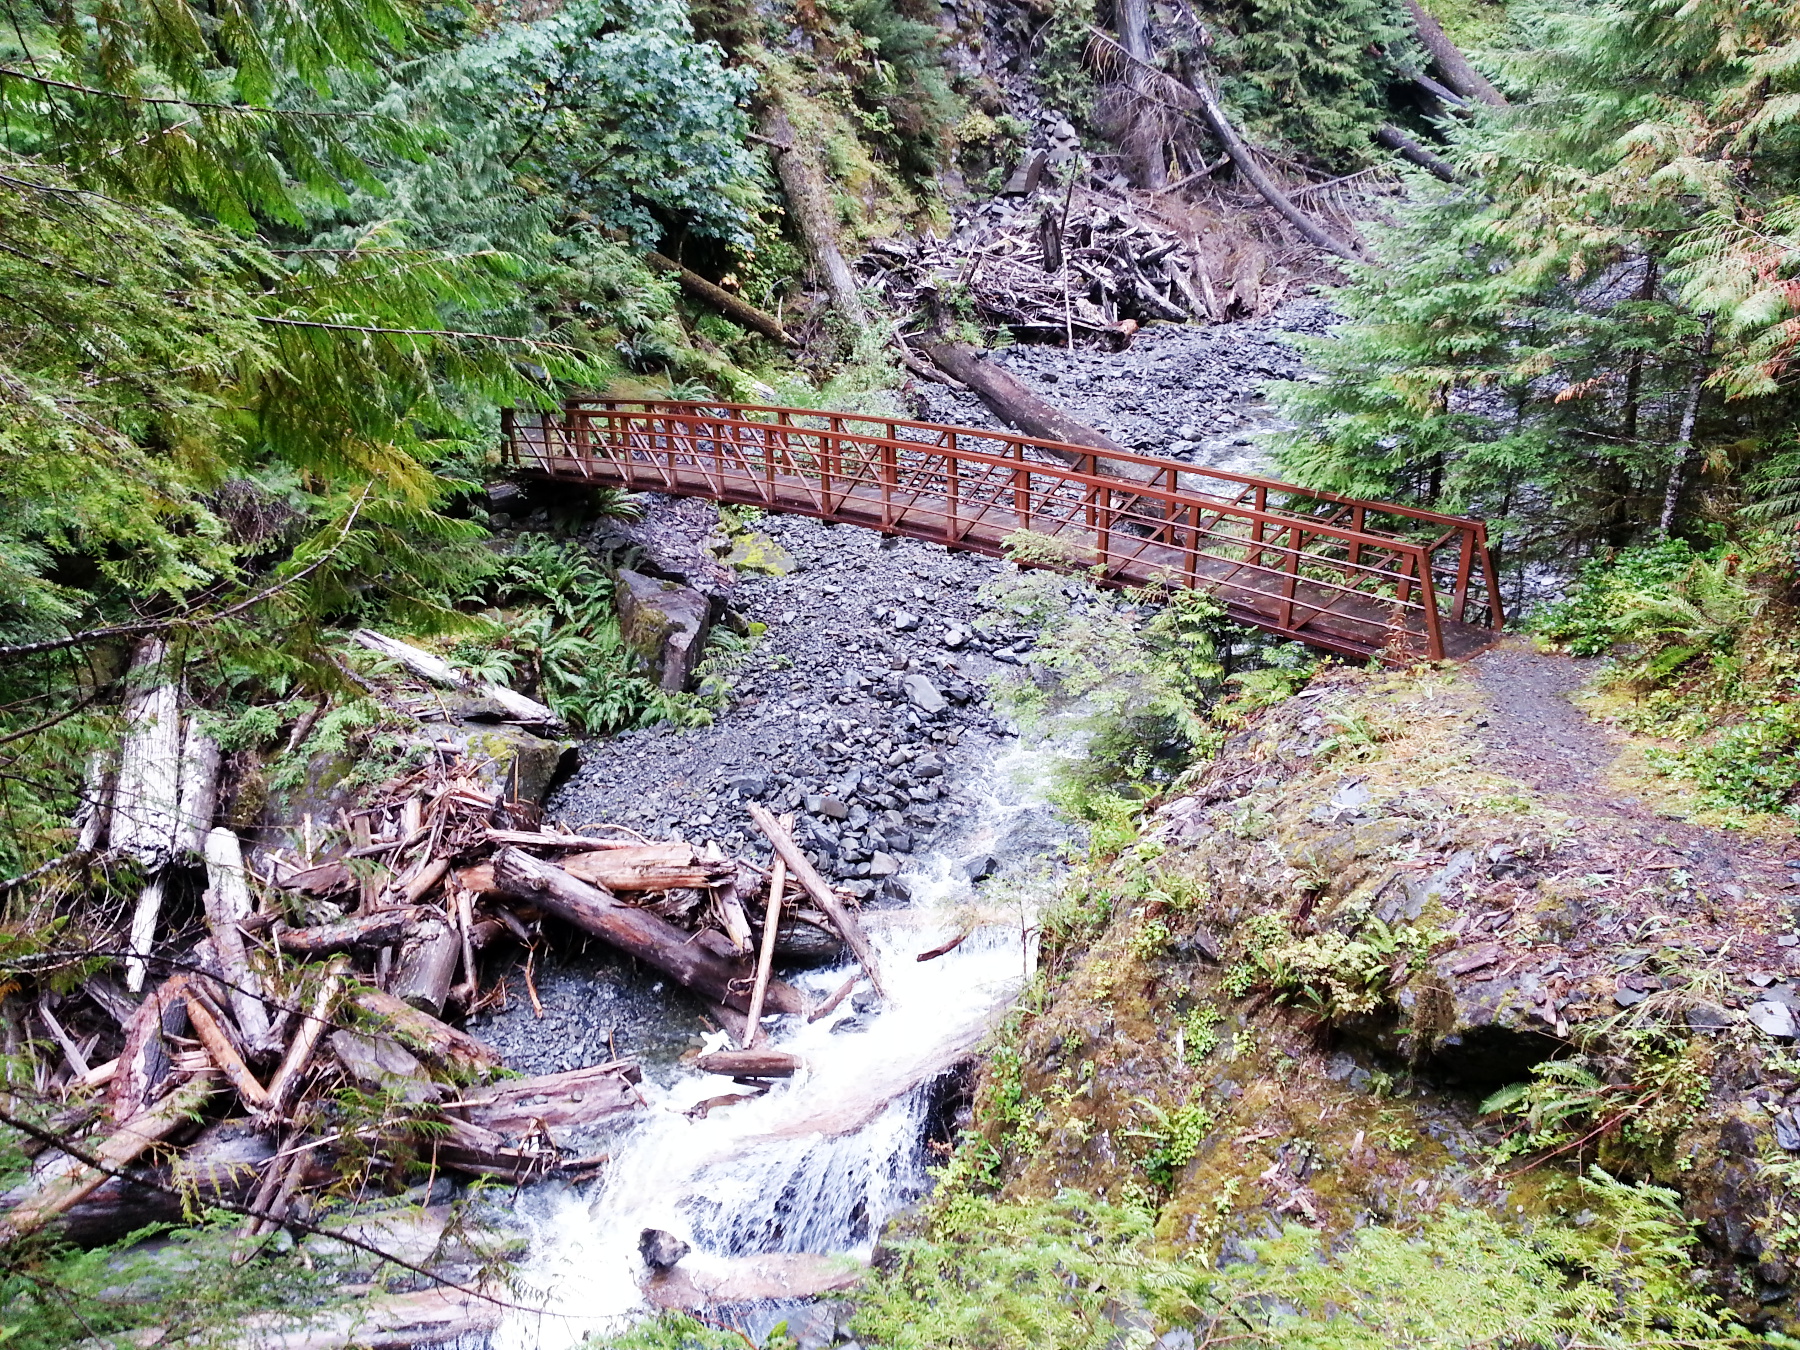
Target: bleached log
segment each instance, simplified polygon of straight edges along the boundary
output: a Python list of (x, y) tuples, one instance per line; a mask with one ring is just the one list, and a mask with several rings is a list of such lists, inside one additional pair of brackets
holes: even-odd
[(242, 926), (254, 912), (238, 838), (233, 830), (222, 826), (207, 832), (203, 844), (210, 883), (203, 897), (209, 928), (227, 987), (229, 1006), (242, 1032), (252, 1046), (261, 1050), (269, 1040), (270, 1024), (262, 997), (260, 974), (250, 965)]
[(109, 841), (112, 847), (153, 870), (166, 866), (173, 852), (180, 807), (181, 732), (178, 684), (170, 679), (152, 683), (168, 656), (163, 643), (151, 639), (138, 646), (128, 676), (131, 688), (126, 701), (126, 735), (122, 746)]
[(71, 823), (78, 830), (77, 851), (82, 854), (93, 854), (107, 843), (112, 811), (112, 802), (117, 779), (116, 768), (111, 755), (104, 751), (95, 751), (89, 758), (84, 775), (81, 803)]
[(885, 996), (875, 952), (857, 920), (847, 911), (807, 859), (791, 835), (767, 809), (751, 802), (747, 807), (753, 820), (767, 838), (788, 869), (822, 911), (829, 917), (851, 949), (877, 994)]
[(801, 1066), (801, 1061), (795, 1056), (786, 1052), (764, 1048), (760, 1049), (724, 1050), (700, 1056), (698, 1066), (705, 1072), (737, 1077), (792, 1077)]
[(410, 644), (367, 629), (360, 629), (353, 636), (364, 646), (397, 662), (420, 679), (451, 689), (469, 689), (500, 704), (512, 720), (527, 724), (557, 727), (562, 725), (561, 719), (547, 706), (513, 690), (493, 683), (472, 681), (445, 660)]
[(537, 1127), (554, 1128), (588, 1125), (646, 1104), (637, 1086), (643, 1076), (636, 1062), (613, 1061), (604, 1064), (525, 1079), (506, 1080), (490, 1088), (468, 1094), (456, 1101), (445, 1103), (443, 1109), (481, 1127), (509, 1136), (517, 1136)]
[(216, 809), (218, 779), (221, 762), (221, 750), (217, 741), (203, 730), (198, 719), (191, 716), (186, 719), (180, 764), (177, 818), (173, 841), (173, 851), (177, 856), (203, 853)]
[(144, 885), (134, 911), (128, 935), (125, 969), (127, 990), (134, 994), (141, 991), (146, 981), (149, 958), (154, 941), (155, 930), (164, 894), (164, 878), (159, 872)]

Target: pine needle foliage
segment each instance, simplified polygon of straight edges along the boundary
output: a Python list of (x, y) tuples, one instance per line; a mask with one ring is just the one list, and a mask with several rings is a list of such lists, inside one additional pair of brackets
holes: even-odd
[[(1276, 445), (1283, 469), (1310, 485), (1431, 502), (1492, 517), (1515, 559), (1562, 557), (1596, 541), (1619, 546), (1658, 522), (1670, 474), (1683, 464), (1705, 464), (1712, 496), (1733, 485), (1778, 443), (1797, 412), (1790, 366), (1800, 334), (1792, 309), (1800, 181), (1800, 19), (1792, 5), (1623, 0), (1591, 5), (1551, 1), (1517, 9), (1506, 55), (1507, 86), (1520, 94), (1509, 110), (1481, 110), (1453, 136), (1449, 153), (1475, 186), (1452, 188), (1420, 176), (1413, 184), (1413, 204), (1377, 243), (1384, 266), (1359, 269), (1339, 300), (1350, 322), (1333, 339), (1305, 343), (1327, 378), (1280, 393), (1299, 426)], [(1712, 508), (1677, 476), (1688, 522)]]

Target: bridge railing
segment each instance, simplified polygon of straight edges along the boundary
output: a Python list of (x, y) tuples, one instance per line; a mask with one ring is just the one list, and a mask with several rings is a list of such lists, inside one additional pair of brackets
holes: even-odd
[(992, 553), (1021, 531), (1040, 537), (1045, 559), (1093, 569), (1106, 581), (1183, 585), (1212, 591), (1240, 619), (1318, 646), (1357, 655), (1411, 647), (1435, 658), (1446, 656), (1446, 628), (1504, 622), (1482, 522), (1397, 505), (1300, 492), (1294, 485), (1146, 456), (1104, 452), (1014, 434), (886, 418), (741, 404), (579, 399), (554, 412), (506, 414), (504, 454), (520, 470), (551, 477), (712, 498), (835, 519)]

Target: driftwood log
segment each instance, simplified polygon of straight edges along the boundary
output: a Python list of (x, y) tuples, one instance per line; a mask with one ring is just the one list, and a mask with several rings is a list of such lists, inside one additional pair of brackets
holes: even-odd
[(352, 999), (355, 1006), (372, 1017), (386, 1031), (418, 1054), (446, 1068), (455, 1076), (481, 1076), (501, 1067), (501, 1056), (492, 1047), (387, 993), (377, 990), (359, 990)]
[(470, 1123), (506, 1136), (520, 1136), (534, 1129), (588, 1125), (647, 1104), (637, 1086), (643, 1077), (636, 1062), (613, 1061), (590, 1067), (524, 1079), (507, 1080), (444, 1105), (443, 1110)]
[(281, 950), (291, 955), (316, 956), (362, 948), (377, 948), (399, 942), (433, 911), (421, 907), (408, 906), (375, 911), (334, 924), (282, 930), (276, 939)]
[(762, 133), (771, 148), (774, 167), (789, 203), (789, 216), (823, 278), (833, 306), (845, 321), (859, 329), (869, 322), (853, 273), (840, 250), (824, 184), (805, 149), (797, 144), (793, 130), (783, 110), (772, 106), (763, 114)]
[(390, 986), (392, 995), (416, 1009), (436, 1017), (444, 1010), (462, 951), (461, 936), (455, 928), (440, 917), (432, 917), (418, 925), (406, 942)]
[[(813, 867), (792, 837), (766, 808), (754, 802), (748, 804), (749, 813), (790, 872), (824, 913), (829, 917), (851, 949), (876, 992), (885, 996), (879, 973), (879, 964), (874, 951), (859, 923), (842, 904)], [(771, 997), (768, 1007), (778, 1011), (774, 1003)]]
[(508, 688), (489, 682), (470, 681), (447, 661), (412, 645), (363, 628), (353, 635), (360, 644), (395, 661), (420, 679), (451, 689), (468, 688), (504, 707), (512, 720), (529, 725), (561, 727), (561, 719), (548, 706)]
[(724, 1050), (700, 1056), (698, 1064), (702, 1071), (736, 1077), (792, 1077), (803, 1063), (795, 1056), (786, 1052), (765, 1048)]
[[(723, 959), (694, 940), (690, 934), (650, 912), (622, 904), (610, 892), (577, 879), (560, 868), (510, 847), (495, 856), (495, 882), (505, 892), (534, 902), (547, 911), (660, 970), (708, 1000), (744, 1010), (748, 1005), (754, 971), (745, 963)], [(799, 1014), (806, 1006), (798, 991), (780, 981), (772, 982), (766, 1001), (770, 1011)]]
[(212, 941), (226, 987), (226, 997), (236, 1022), (253, 1052), (270, 1048), (270, 1024), (262, 997), (261, 977), (248, 961), (243, 926), (254, 912), (238, 838), (231, 829), (221, 826), (205, 834), (204, 851), (209, 881), (203, 900)]

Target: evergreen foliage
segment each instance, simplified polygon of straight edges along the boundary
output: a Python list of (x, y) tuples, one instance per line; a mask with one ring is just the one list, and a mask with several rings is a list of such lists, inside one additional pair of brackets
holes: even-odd
[[(1413, 182), (1414, 203), (1377, 242), (1383, 266), (1358, 269), (1339, 301), (1351, 322), (1333, 338), (1303, 343), (1325, 373), (1324, 383), (1286, 387), (1280, 399), (1301, 425), (1277, 443), (1283, 470), (1312, 486), (1421, 500), (1490, 517), (1515, 561), (1563, 555), (1594, 540), (1619, 545), (1658, 522), (1671, 473), (1679, 492), (1689, 465), (1704, 465), (1716, 487), (1730, 489), (1781, 441), (1796, 414), (1789, 371), (1796, 328), (1791, 287), (1800, 182), (1800, 22), (1791, 6), (1617, 0), (1596, 5), (1543, 4), (1522, 12), (1511, 38), (1508, 86), (1524, 92), (1510, 110), (1483, 110), (1456, 134), (1450, 155), (1479, 187), (1455, 189), (1422, 177)], [(1688, 520), (1711, 509), (1687, 494)]]

